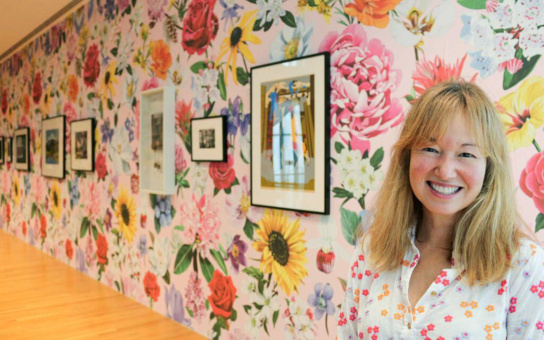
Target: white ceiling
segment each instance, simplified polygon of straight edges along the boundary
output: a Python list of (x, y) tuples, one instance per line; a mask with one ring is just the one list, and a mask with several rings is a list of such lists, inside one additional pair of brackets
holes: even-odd
[(0, 58), (7, 51), (61, 10), (70, 8), (83, 1), (65, 0), (0, 0)]

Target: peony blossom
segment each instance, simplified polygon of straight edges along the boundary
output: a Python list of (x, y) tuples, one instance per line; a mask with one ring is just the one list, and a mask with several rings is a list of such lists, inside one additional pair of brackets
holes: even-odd
[(526, 195), (533, 199), (534, 204), (540, 213), (544, 213), (544, 178), (541, 176), (544, 171), (544, 152), (540, 152), (532, 156), (529, 160), (525, 168), (522, 172), (519, 183), (522, 190)]
[(338, 133), (343, 141), (350, 144), (352, 149), (357, 149), (363, 152), (370, 148), (369, 139), (386, 132), (400, 123), (404, 117), (403, 110), (398, 99), (392, 97), (392, 93), (397, 87), (401, 78), (401, 71), (392, 69), (393, 55), (379, 40), (375, 39), (368, 41), (364, 29), (359, 25), (350, 25), (342, 33), (330, 32), (324, 39), (318, 51), (331, 51), (331, 137)]

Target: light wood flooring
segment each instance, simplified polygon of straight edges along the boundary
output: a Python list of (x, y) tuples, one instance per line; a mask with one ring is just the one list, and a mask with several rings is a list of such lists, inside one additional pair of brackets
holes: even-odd
[(44, 253), (0, 229), (0, 340), (95, 339), (104, 340), (109, 339), (134, 340), (151, 339), (172, 339), (198, 340), (206, 339), (172, 320), (105, 286), (97, 281)]

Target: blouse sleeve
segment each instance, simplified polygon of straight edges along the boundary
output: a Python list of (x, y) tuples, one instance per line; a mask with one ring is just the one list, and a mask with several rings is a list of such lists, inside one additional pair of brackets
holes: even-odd
[(359, 242), (358, 241), (355, 252), (350, 263), (350, 268), (347, 279), (346, 291), (344, 299), (338, 315), (338, 325), (337, 330), (338, 340), (360, 339), (357, 333), (357, 326), (360, 292), (360, 283), (361, 283), (359, 275), (364, 272), (364, 256)]
[(507, 319), (507, 331), (509, 340), (534, 339), (544, 339), (544, 251), (537, 245), (528, 242), (523, 245), (511, 276), (510, 301)]

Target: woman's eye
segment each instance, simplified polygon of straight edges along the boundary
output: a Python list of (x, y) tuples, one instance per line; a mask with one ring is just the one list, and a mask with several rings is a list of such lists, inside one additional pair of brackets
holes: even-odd
[(466, 153), (461, 153), (460, 155), (461, 157), (472, 158), (476, 158), (473, 154), (465, 152)]
[(439, 152), (435, 149), (431, 147), (426, 147), (421, 150), (434, 153), (438, 153)]

